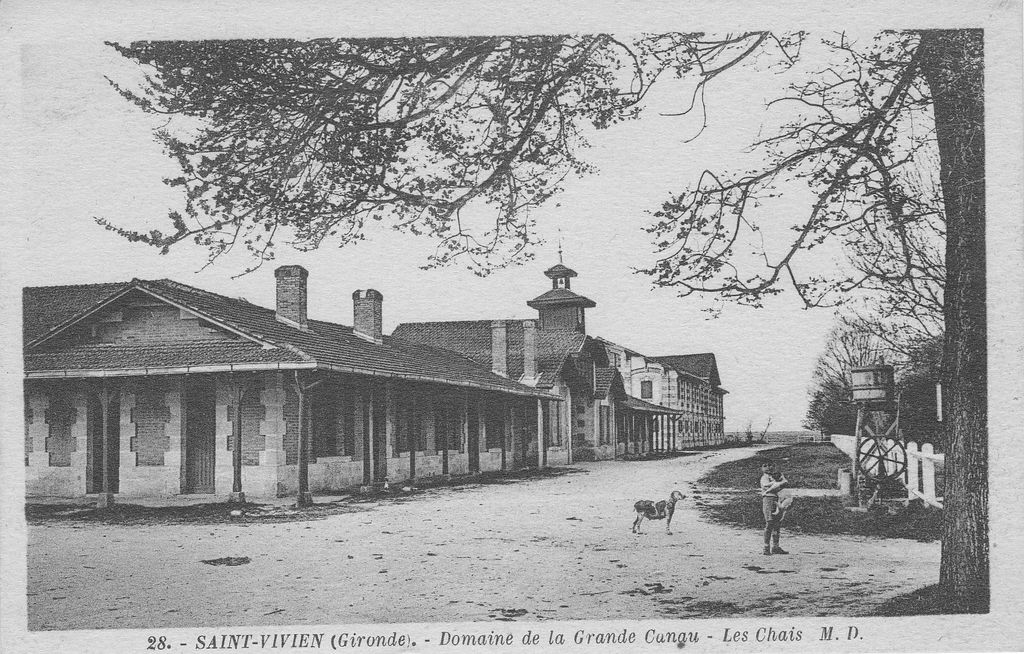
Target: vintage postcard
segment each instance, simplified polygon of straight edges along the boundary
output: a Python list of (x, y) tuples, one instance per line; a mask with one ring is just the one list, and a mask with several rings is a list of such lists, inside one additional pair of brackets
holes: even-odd
[(3, 237), (2, 602), (0, 649), (5, 652), (316, 652), (1005, 651), (1023, 648), (1020, 425), (1023, 303), (1021, 3), (698, 3), (157, 3), (21, 1), (2, 4)]

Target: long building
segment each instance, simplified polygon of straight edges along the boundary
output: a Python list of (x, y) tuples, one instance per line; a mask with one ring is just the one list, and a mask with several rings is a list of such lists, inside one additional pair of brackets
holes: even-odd
[[(525, 303), (537, 311), (536, 319), (411, 323), (400, 324), (393, 333), (397, 338), (459, 353), (499, 374), (532, 386), (549, 390), (563, 399), (562, 411), (571, 431), (570, 461), (604, 459), (653, 450), (675, 450), (688, 446), (724, 443), (724, 394), (714, 353), (685, 354), (649, 357), (603, 338), (587, 335), (586, 310), (596, 308), (596, 302), (572, 290), (572, 280), (579, 275), (561, 262), (544, 272), (551, 281), (551, 288)], [(539, 368), (523, 369), (515, 355), (521, 341), (539, 349)]]
[(546, 271), (553, 288), (526, 303), (537, 311), (537, 318), (401, 324), (390, 336), (383, 335), (383, 295), (372, 289), (354, 291), (352, 327), (308, 318), (308, 272), (300, 266), (282, 266), (275, 271), (276, 304), (270, 309), (165, 279), (23, 289), (26, 493), (35, 496), (166, 496), (184, 494), (283, 496), (300, 492), (300, 468), (307, 469), (308, 492), (335, 491), (427, 477), (555, 465), (721, 441), (722, 391), (713, 354), (650, 358), (586, 334), (585, 310), (597, 304), (570, 289), (575, 272), (561, 264)]

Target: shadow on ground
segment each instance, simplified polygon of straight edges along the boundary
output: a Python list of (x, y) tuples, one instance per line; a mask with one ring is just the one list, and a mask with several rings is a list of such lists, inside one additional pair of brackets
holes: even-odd
[(458, 492), (482, 486), (516, 484), (538, 479), (551, 478), (588, 472), (578, 468), (546, 468), (501, 472), (489, 472), (446, 480), (442, 477), (420, 479), (414, 488), (400, 483), (388, 490), (377, 490), (364, 494), (355, 493), (318, 495), (313, 506), (300, 508), (290, 503), (239, 503), (216, 502), (169, 506), (146, 506), (129, 503), (115, 503), (103, 509), (87, 503), (62, 504), (26, 503), (27, 524), (36, 525), (58, 522), (78, 522), (91, 524), (144, 525), (272, 523), (318, 520), (339, 514), (369, 511), (383, 504), (409, 502), (443, 493)]

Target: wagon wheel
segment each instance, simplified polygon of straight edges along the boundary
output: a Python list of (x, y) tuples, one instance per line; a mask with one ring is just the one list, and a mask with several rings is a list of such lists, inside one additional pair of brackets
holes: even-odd
[(858, 462), (861, 470), (867, 478), (877, 482), (895, 479), (904, 475), (907, 467), (907, 455), (903, 444), (896, 440), (884, 437), (877, 437), (873, 435), (862, 439), (858, 453)]

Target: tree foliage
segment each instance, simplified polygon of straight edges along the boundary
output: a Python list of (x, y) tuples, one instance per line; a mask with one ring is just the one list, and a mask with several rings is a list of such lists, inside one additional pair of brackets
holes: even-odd
[[(590, 170), (576, 152), (587, 144), (580, 126), (588, 122), (599, 129), (632, 116), (647, 87), (647, 75), (631, 51), (606, 34), (581, 36), (280, 40), (145, 42), (112, 46), (149, 72), (140, 90), (115, 82), (118, 91), (145, 111), (195, 119), (177, 122), (157, 135), (183, 174), (166, 182), (185, 189), (186, 214), (171, 213), (173, 231), (136, 232), (112, 226), (124, 235), (162, 248), (190, 239), (208, 248), (212, 258), (241, 243), (260, 261), (270, 258), (282, 236), (302, 250), (328, 243), (342, 246), (364, 237), (366, 223), (381, 220), (398, 229), (439, 239), (433, 263), (445, 263), (464, 255), (477, 272), (528, 254), (535, 238), (530, 210), (553, 196), (566, 176)], [(462, 210), (474, 201), (494, 208), (485, 224), (467, 225)]]

